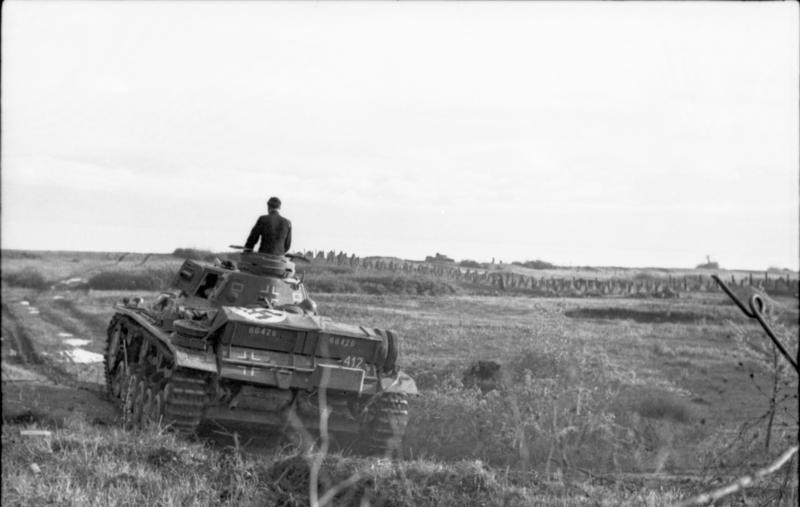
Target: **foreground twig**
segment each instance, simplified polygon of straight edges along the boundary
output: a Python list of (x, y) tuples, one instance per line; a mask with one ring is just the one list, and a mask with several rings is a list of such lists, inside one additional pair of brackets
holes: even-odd
[(711, 276), (716, 282), (741, 310), (747, 317), (756, 319), (777, 348), (781, 352), (783, 356), (794, 369), (798, 376), (800, 372), (798, 361), (799, 352), (797, 349), (797, 360), (795, 361), (774, 332), (767, 322), (764, 313), (767, 307), (767, 305), (759, 294), (752, 294), (748, 302), (749, 306), (748, 308), (716, 274)]
[(319, 490), (318, 480), (331, 443), (328, 426), (328, 422), (331, 410), (327, 402), (327, 386), (329, 382), (329, 371), (324, 371), (318, 392), (320, 444), (317, 451), (314, 450), (314, 439), (306, 429), (297, 414), (290, 412), (290, 423), (304, 440), (310, 443), (306, 458), (309, 462), (310, 477), (309, 482), (309, 507), (324, 507), (334, 500), (336, 495), (357, 483), (364, 478), (365, 474), (363, 470), (357, 470), (347, 478), (332, 486), (321, 495)]
[(673, 507), (688, 507), (698, 505), (705, 505), (752, 486), (760, 479), (775, 472), (779, 469), (795, 454), (799, 451), (799, 445), (794, 445), (788, 449), (779, 457), (773, 462), (765, 468), (759, 469), (752, 474), (740, 478), (734, 482), (728, 485), (710, 492), (704, 493), (671, 506)]

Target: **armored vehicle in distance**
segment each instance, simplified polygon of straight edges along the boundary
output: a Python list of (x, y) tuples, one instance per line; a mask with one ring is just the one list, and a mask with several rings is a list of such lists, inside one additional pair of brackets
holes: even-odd
[(294, 257), (242, 252), (236, 263), (230, 260), (212, 263), (186, 259), (174, 279), (175, 292), (165, 292), (148, 304), (141, 297), (125, 298), (114, 307), (115, 313), (110, 322), (104, 363), (107, 386), (112, 396), (118, 399), (129, 426), (139, 426), (154, 422), (164, 423), (182, 432), (192, 434), (203, 420), (235, 421), (277, 427), (300, 423), (312, 433), (325, 423), (329, 431), (357, 435), (370, 452), (397, 451), (408, 421), (407, 396), (418, 392), (412, 379), (397, 368), (398, 340), (394, 331), (340, 323), (318, 315), (317, 307), (295, 274)]

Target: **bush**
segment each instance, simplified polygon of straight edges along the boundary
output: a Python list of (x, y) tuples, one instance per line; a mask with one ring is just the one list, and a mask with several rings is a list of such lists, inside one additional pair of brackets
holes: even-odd
[(192, 260), (213, 261), (216, 256), (213, 252), (207, 250), (203, 250), (191, 248), (176, 248), (172, 253), (173, 256), (186, 259)]
[(575, 385), (527, 376), (511, 383), (502, 390), (493, 390), (483, 395), (479, 389), (464, 389), (455, 384), (424, 392), (421, 396), (410, 401), (410, 419), (405, 445), (415, 455), (431, 456), (443, 459), (454, 459), (469, 455), (497, 466), (507, 466), (546, 469), (549, 456), (567, 456), (574, 464), (596, 468), (609, 466), (614, 462), (617, 451), (622, 451), (617, 443), (619, 432), (614, 423), (613, 416), (604, 407), (605, 397), (592, 397), (588, 388), (577, 389)]
[(483, 265), (475, 261), (471, 260), (463, 260), (459, 262), (459, 266), (469, 268), (483, 268)]
[(558, 267), (553, 264), (547, 262), (539, 260), (535, 260), (533, 261), (518, 262), (514, 262), (511, 264), (525, 267), (531, 269), (553, 269)]
[(99, 290), (162, 290), (169, 288), (174, 277), (173, 270), (169, 269), (154, 269), (134, 271), (130, 270), (124, 271), (125, 270), (105, 271), (93, 276), (88, 281), (88, 285), (90, 289)]
[(37, 253), (34, 253), (22, 250), (2, 250), (2, 257), (9, 259), (39, 259), (43, 256)]
[(354, 268), (347, 266), (342, 266), (319, 263), (310, 263), (296, 262), (295, 264), (297, 273), (299, 274), (311, 275), (315, 274), (319, 275), (328, 274), (338, 275), (347, 274), (351, 274), (354, 272)]
[(304, 283), (311, 292), (337, 293), (356, 293), (360, 292), (360, 285), (350, 279), (323, 275), (325, 276), (307, 276)]
[(422, 295), (432, 295), (432, 296), (455, 293), (456, 289), (447, 282), (433, 278), (418, 276), (408, 276), (374, 275), (372, 276), (358, 276), (353, 278), (359, 285), (362, 292), (368, 292), (365, 287), (370, 287), (371, 293), (376, 294), (379, 286), (383, 287), (384, 293), (399, 294)]
[(672, 394), (658, 391), (656, 391), (647, 396), (642, 396), (631, 404), (633, 410), (641, 416), (647, 418), (669, 420), (681, 423), (689, 423), (694, 417), (694, 410), (690, 403)]
[(388, 293), (387, 289), (384, 285), (370, 282), (366, 282), (361, 284), (360, 285), (360, 289), (364, 292), (368, 294), (377, 295), (384, 295)]
[(557, 380), (561, 382), (570, 383), (574, 381), (577, 375), (576, 366), (572, 363), (572, 359), (565, 354), (561, 354), (545, 352), (538, 352), (529, 350), (520, 354), (510, 362), (508, 368), (513, 379), (518, 380), (524, 379), (528, 375), (537, 378), (549, 378)]
[(625, 430), (617, 425), (610, 409), (613, 400), (612, 393), (597, 387), (610, 384), (609, 367), (606, 358), (556, 346), (554, 350), (527, 351), (509, 364), (502, 365), (500, 387), (483, 394), (479, 388), (465, 389), (453, 375), (410, 402), (410, 420), (405, 443), (414, 455), (427, 455), (447, 459), (470, 455), (498, 466), (524, 467), (545, 470), (550, 467), (549, 457), (565, 457), (573, 464), (594, 469), (602, 469), (613, 466), (628, 450), (623, 447), (621, 438)]
[(33, 268), (28, 267), (16, 272), (4, 272), (2, 278), (7, 284), (14, 286), (39, 290), (44, 290), (48, 288), (50, 284), (40, 272)]
[(304, 283), (311, 292), (342, 293), (364, 293), (376, 295), (397, 294), (422, 295), (439, 295), (456, 293), (455, 287), (444, 281), (417, 275), (383, 275), (379, 274), (358, 276), (345, 274), (337, 276), (333, 273), (317, 273), (306, 271)]

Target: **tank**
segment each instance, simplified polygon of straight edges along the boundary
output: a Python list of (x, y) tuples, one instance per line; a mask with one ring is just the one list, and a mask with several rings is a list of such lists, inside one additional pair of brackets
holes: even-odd
[(271, 428), (302, 427), (313, 435), (323, 426), (330, 432), (358, 437), (364, 451), (372, 453), (397, 453), (408, 422), (408, 396), (417, 394), (416, 382), (397, 367), (399, 338), (394, 331), (362, 325), (349, 325), (318, 315), (317, 308), (295, 271), (294, 257), (242, 252), (236, 260), (208, 262), (186, 260), (175, 275), (172, 291), (163, 293), (149, 303), (140, 297), (124, 298), (114, 306), (103, 364), (109, 393), (118, 400), (129, 428), (160, 422), (186, 434), (194, 434), (202, 421), (213, 420), (255, 424)]

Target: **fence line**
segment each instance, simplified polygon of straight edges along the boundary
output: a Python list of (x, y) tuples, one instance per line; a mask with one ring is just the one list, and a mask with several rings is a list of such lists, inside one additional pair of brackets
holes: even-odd
[[(452, 263), (416, 262), (378, 258), (362, 258), (342, 252), (308, 251), (305, 256), (318, 263), (352, 267), (356, 271), (378, 271), (428, 275), (454, 281), (464, 285), (469, 285), (501, 291), (527, 292), (539, 295), (564, 296), (643, 296), (668, 298), (675, 297), (680, 293), (697, 292), (718, 292), (719, 288), (707, 274), (659, 277), (612, 278), (606, 279), (583, 277), (539, 277), (506, 272), (495, 272), (480, 268), (465, 268)], [(745, 287), (749, 286), (758, 288), (770, 295), (800, 297), (800, 280), (791, 278), (789, 274), (773, 276), (766, 272), (759, 276), (752, 273), (737, 280), (733, 274), (728, 281), (733, 286)]]

